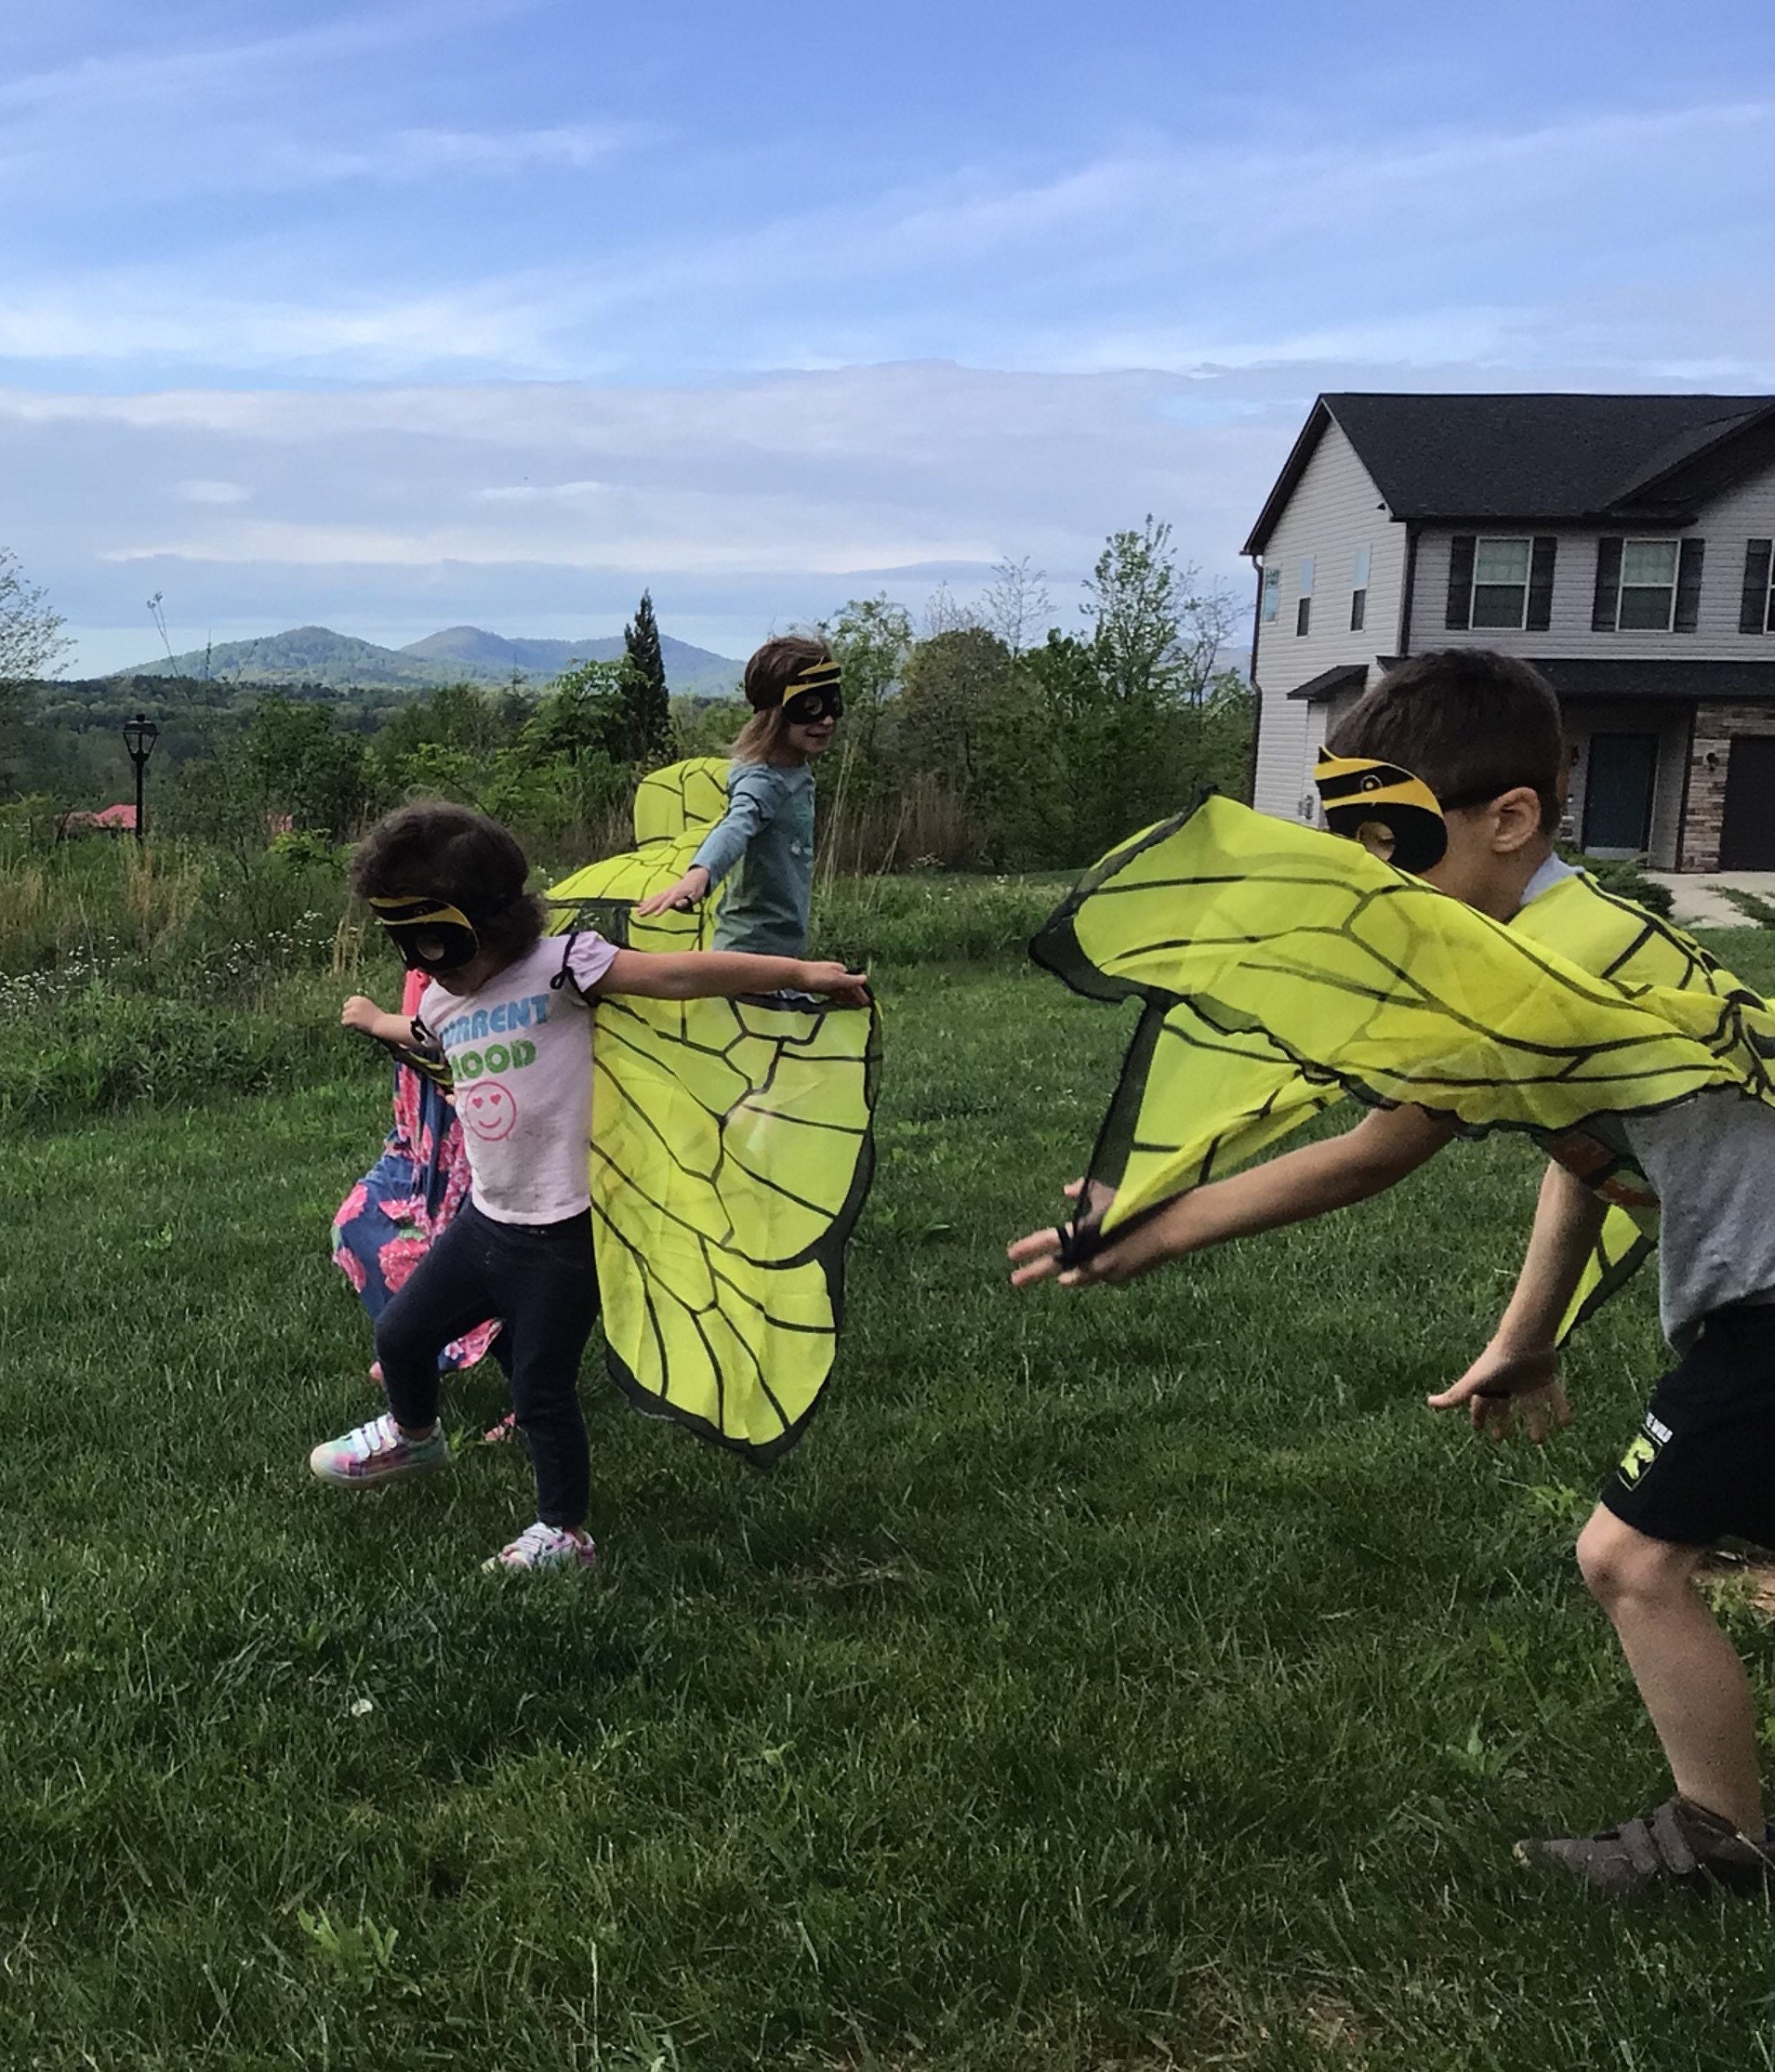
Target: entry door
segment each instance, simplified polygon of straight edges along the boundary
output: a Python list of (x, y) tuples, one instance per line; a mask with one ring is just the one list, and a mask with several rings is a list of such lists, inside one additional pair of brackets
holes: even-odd
[(1657, 733), (1598, 733), (1591, 736), (1584, 795), (1583, 847), (1592, 853), (1631, 855), (1644, 851), (1649, 844), (1659, 741)]
[(1726, 787), (1719, 860), (1720, 869), (1775, 870), (1775, 737), (1739, 736), (1731, 741)]

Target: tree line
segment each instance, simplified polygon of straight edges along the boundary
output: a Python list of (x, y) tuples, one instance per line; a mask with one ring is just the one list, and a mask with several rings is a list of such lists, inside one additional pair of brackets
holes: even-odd
[[(1066, 630), (1039, 573), (1027, 561), (1003, 562), (977, 604), (964, 606), (940, 587), (920, 620), (883, 596), (851, 600), (819, 627), (842, 666), (847, 717), (820, 772), (822, 839), (829, 868), (871, 870), (922, 864), (1005, 869), (1078, 866), (1126, 832), (1178, 808), (1204, 784), (1247, 788), (1252, 695), (1240, 671), (1223, 665), (1239, 614), (1231, 594), (1176, 560), (1168, 525), (1150, 518), (1106, 539)], [(639, 774), (678, 756), (724, 753), (747, 713), (741, 699), (675, 698), (668, 692), (652, 599), (642, 595), (618, 661), (578, 664), (543, 689), (458, 684), (424, 693), (270, 692), (201, 680), (141, 679), (76, 703), (53, 683), (0, 704), (0, 786), (42, 820), (95, 779), (122, 784), (114, 728), (143, 702), (164, 729), (151, 779), (151, 824), (158, 832), (223, 842), (244, 854), (270, 840), (319, 846), (349, 841), (375, 816), (414, 795), (455, 798), (503, 819), (539, 854), (567, 858), (624, 845), (629, 800)]]

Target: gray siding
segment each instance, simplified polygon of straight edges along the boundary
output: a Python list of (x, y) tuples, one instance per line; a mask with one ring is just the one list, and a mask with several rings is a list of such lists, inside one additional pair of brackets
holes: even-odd
[(1765, 654), (1775, 660), (1775, 639), (1740, 634), (1738, 625), (1747, 538), (1775, 536), (1775, 467), (1729, 491), (1702, 510), (1688, 534), (1706, 541), (1698, 627), (1692, 633), (1651, 631), (1594, 632), (1591, 626), (1599, 533), (1545, 526), (1488, 529), (1510, 536), (1550, 531), (1558, 541), (1550, 627), (1543, 631), (1446, 627), (1445, 619), (1450, 542), (1456, 532), (1486, 531), (1471, 526), (1426, 529), (1420, 541), (1409, 651), (1415, 653), (1440, 646), (1476, 645), (1527, 656), (1634, 659), (1678, 656), (1687, 659), (1736, 659)]
[[(1259, 624), (1254, 674), (1264, 694), (1253, 797), (1259, 810), (1290, 818), (1300, 817), (1303, 798), (1310, 803), (1312, 761), (1326, 734), (1326, 707), (1289, 699), (1288, 693), (1331, 667), (1356, 663), (1371, 665), (1377, 655), (1393, 653), (1397, 640), (1405, 557), (1405, 527), (1391, 519), (1368, 471), (1336, 424), (1327, 428), (1264, 552), (1264, 566), (1282, 572), (1277, 620)], [(1371, 557), (1364, 627), (1353, 633), (1349, 627), (1354, 564), (1363, 547)], [(1309, 634), (1296, 635), (1302, 560), (1314, 559), (1313, 609)]]

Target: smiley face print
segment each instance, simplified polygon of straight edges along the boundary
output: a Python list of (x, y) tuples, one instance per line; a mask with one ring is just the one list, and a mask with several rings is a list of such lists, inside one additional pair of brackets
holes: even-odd
[(497, 1142), (510, 1136), (516, 1125), (518, 1111), (514, 1096), (508, 1087), (497, 1081), (485, 1080), (470, 1084), (457, 1093), (457, 1105), (464, 1128), (484, 1142)]

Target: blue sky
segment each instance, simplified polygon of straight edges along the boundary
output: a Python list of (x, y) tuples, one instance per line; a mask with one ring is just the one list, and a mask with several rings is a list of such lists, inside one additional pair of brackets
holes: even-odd
[(1119, 1), (889, 7), (482, 0), (368, 6), (57, 0), (0, 31), (0, 535), (71, 621), (84, 670), (114, 667), (154, 652), (143, 600), (158, 589), (180, 644), (314, 621), (395, 642), (460, 620), (515, 634), (613, 631), (650, 583), (667, 630), (729, 653), (879, 588), (918, 606), (940, 579), (966, 597), (1000, 556), (1033, 556), (1066, 618), (1102, 534), (1155, 510), (1206, 572), (1246, 586), (1237, 548), (1311, 398), (1320, 388), (1775, 388), (1775, 10), (1763, 0), (1669, 7), (1477, 0), (1464, 9), (1278, 0), (1261, 10)]

